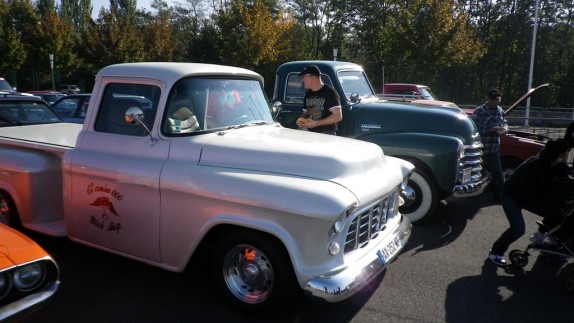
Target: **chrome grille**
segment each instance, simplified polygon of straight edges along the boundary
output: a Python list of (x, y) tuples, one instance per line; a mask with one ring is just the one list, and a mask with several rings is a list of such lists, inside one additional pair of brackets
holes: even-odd
[[(457, 184), (469, 184), (477, 182), (481, 180), (483, 176), (482, 173), (482, 150), (483, 146), (480, 141), (480, 137), (477, 135), (474, 139), (473, 145), (466, 145), (464, 148), (464, 153), (463, 157), (459, 160), (459, 172), (458, 177)], [(470, 181), (463, 183), (464, 169), (471, 169)]]
[(352, 214), (349, 218), (351, 220), (346, 237), (344, 252), (347, 253), (351, 251), (362, 247), (368, 244), (370, 240), (376, 238), (383, 229), (384, 231), (390, 212), (394, 212), (394, 204), (399, 190), (396, 190), (388, 196), (354, 212)]

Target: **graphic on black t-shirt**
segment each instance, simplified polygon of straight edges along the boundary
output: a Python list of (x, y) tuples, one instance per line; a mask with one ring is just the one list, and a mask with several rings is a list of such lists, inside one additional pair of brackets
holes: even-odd
[[(327, 85), (323, 85), (318, 91), (307, 90), (304, 101), (304, 108), (309, 118), (313, 120), (318, 120), (327, 118), (331, 113), (329, 109), (333, 107), (341, 105), (338, 95), (333, 88)], [(308, 130), (315, 132), (329, 132), (337, 130), (337, 124), (331, 124), (331, 125), (316, 127)]]

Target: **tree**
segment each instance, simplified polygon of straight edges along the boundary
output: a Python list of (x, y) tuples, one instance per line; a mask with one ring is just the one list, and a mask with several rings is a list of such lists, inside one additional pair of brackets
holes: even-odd
[(92, 24), (84, 37), (83, 56), (86, 61), (91, 63), (90, 67), (94, 74), (99, 68), (116, 63), (145, 61), (146, 55), (146, 49), (142, 35), (142, 29), (136, 25), (133, 17), (126, 15), (121, 15), (113, 5), (110, 10), (102, 9), (97, 20)]
[[(19, 69), (24, 62), (26, 57), (26, 52), (25, 47), (21, 40), (21, 33), (13, 19), (11, 12), (11, 6), (9, 2), (5, 0), (0, 0), (0, 30), (2, 34), (2, 40), (0, 43), (0, 76), (5, 75), (10, 71)], [(12, 80), (13, 85), (17, 85), (16, 81)]]

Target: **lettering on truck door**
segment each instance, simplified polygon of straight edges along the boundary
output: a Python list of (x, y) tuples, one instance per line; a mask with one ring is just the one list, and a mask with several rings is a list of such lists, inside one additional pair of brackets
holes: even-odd
[(93, 131), (88, 130), (81, 137), (77, 150), (71, 161), (71, 197), (67, 199), (72, 216), (67, 225), (70, 238), (82, 241), (140, 258), (156, 261), (160, 260), (159, 243), (160, 209), (159, 180), (160, 171), (168, 156), (169, 142), (161, 140), (152, 145), (145, 129), (140, 125), (132, 125), (125, 122), (124, 118), (125, 110), (135, 106), (143, 110), (145, 123), (152, 133), (157, 133), (154, 126), (160, 93), (159, 86), (142, 84), (106, 83)]

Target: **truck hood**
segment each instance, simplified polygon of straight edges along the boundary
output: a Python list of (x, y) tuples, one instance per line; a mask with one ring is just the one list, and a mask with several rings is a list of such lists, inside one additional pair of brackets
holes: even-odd
[(350, 113), (351, 117), (356, 118), (357, 125), (363, 133), (373, 134), (380, 133), (390, 133), (394, 134), (412, 131), (420, 133), (426, 133), (460, 138), (463, 142), (470, 143), (475, 141), (474, 137), (478, 132), (475, 125), (472, 121), (466, 114), (459, 111), (448, 108), (405, 102), (378, 101), (378, 102), (363, 103), (363, 102), (353, 105)]
[[(401, 170), (398, 162), (388, 162), (393, 157), (386, 157), (379, 146), (367, 142), (340, 137), (284, 128), (277, 125), (255, 126), (229, 131), (204, 145), (199, 165), (240, 169), (262, 172), (279, 173), (283, 174), (324, 180), (337, 183), (357, 193), (369, 187), (368, 182), (376, 178), (379, 183), (378, 189), (382, 188), (389, 189), (388, 185), (380, 185), (381, 181), (393, 186), (398, 185), (410, 170), (408, 164), (403, 165), (405, 169)], [(377, 192), (362, 192), (369, 195)]]

